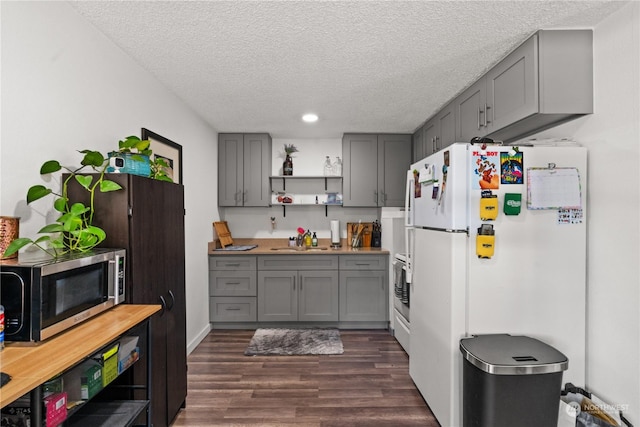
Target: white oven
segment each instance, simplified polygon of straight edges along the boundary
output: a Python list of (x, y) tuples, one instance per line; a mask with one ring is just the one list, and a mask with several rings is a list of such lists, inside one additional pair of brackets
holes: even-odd
[(406, 256), (403, 254), (395, 254), (393, 264), (393, 279), (394, 291), (393, 304), (394, 308), (393, 312), (394, 320), (394, 335), (407, 353), (409, 353), (410, 337), (410, 303), (409, 299), (410, 293), (409, 284), (407, 281), (407, 275)]

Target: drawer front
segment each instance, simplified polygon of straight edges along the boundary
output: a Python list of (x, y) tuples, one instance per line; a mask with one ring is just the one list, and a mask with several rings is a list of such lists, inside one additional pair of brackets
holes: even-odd
[(219, 270), (210, 271), (209, 278), (209, 296), (257, 296), (257, 273), (254, 271), (241, 271)]
[(257, 322), (257, 312), (256, 297), (210, 297), (210, 322)]
[(340, 270), (387, 270), (388, 255), (342, 255), (340, 258)]
[(244, 270), (256, 270), (256, 256), (213, 256), (209, 256), (209, 270), (235, 270), (239, 269)]
[(338, 270), (338, 256), (322, 255), (302, 255), (292, 256), (270, 255), (258, 256), (258, 270)]
[(404, 349), (408, 355), (410, 351), (410, 327), (398, 313), (394, 311), (394, 324), (395, 328), (394, 331), (394, 335), (396, 339), (401, 345)]

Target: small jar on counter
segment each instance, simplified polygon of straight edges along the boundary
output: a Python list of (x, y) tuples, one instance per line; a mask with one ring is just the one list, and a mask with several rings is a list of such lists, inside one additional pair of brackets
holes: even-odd
[(1, 304), (0, 307), (0, 351), (5, 348), (4, 347), (4, 340), (5, 336), (4, 332), (5, 326), (5, 317), (4, 308)]

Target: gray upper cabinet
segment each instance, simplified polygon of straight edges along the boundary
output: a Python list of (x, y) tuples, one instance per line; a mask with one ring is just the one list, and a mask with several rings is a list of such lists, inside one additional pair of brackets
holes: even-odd
[(377, 206), (378, 169), (377, 135), (373, 134), (344, 134), (342, 148), (343, 152), (343, 207), (366, 207)]
[(343, 139), (343, 207), (361, 207), (404, 206), (404, 189), (406, 177), (406, 171), (411, 163), (412, 145), (412, 135), (408, 134), (397, 135), (393, 134), (384, 135), (370, 134), (344, 134)]
[(243, 134), (218, 134), (218, 202), (219, 206), (242, 206), (239, 203), (239, 192), (243, 190), (243, 178), (244, 160), (243, 155), (244, 151)]
[(424, 126), (423, 143), (422, 156), (414, 161), (422, 160), (421, 159), (434, 153), (436, 148), (437, 128), (437, 122), (435, 117), (427, 122)]
[(404, 206), (405, 198), (406, 173), (409, 168), (411, 159), (411, 135), (405, 134), (398, 135), (378, 135), (378, 189), (377, 196), (378, 206), (383, 207), (397, 207)]
[(219, 206), (269, 206), (270, 200), (269, 178), (271, 171), (271, 137), (267, 134), (225, 134), (219, 134), (218, 141), (218, 194)]
[(436, 118), (437, 126), (437, 131), (435, 147), (437, 151), (450, 145), (456, 141), (455, 134), (455, 110), (452, 102), (444, 108), (443, 108)]
[(424, 157), (423, 152), (423, 145), (424, 125), (414, 132), (412, 138), (412, 162), (416, 160), (416, 159), (420, 159)]
[(438, 113), (438, 115), (432, 118), (423, 125), (420, 130), (420, 134), (421, 140), (419, 146), (415, 146), (418, 144), (414, 137), (414, 146), (412, 154), (413, 163), (418, 161), (451, 144), (456, 141), (456, 125), (454, 104), (450, 103)]
[(483, 126), (484, 120), (483, 113), (486, 100), (485, 81), (483, 79), (474, 84), (463, 92), (454, 102), (454, 106), (456, 110), (458, 119), (456, 123), (456, 140), (463, 142), (469, 142), (473, 137), (486, 135)]
[(538, 45), (538, 36), (534, 35), (487, 73), (485, 77), (486, 91), (486, 102), (482, 109), (483, 113), (483, 126), (488, 134), (494, 130), (501, 129), (526, 117), (538, 112), (538, 61), (537, 57)]
[(541, 30), (528, 39), (490, 70), (485, 75), (456, 98), (453, 103), (457, 117), (456, 140), (465, 142), (476, 136), (486, 136), (507, 142), (523, 137), (579, 116), (593, 112), (593, 69), (592, 30)]

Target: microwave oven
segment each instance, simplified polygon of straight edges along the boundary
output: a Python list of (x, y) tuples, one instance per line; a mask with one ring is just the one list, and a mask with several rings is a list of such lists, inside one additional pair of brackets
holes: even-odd
[(55, 258), (45, 257), (43, 252), (20, 254), (20, 258), (13, 260), (5, 260), (0, 263), (0, 302), (5, 308), (5, 341), (10, 342), (37, 343), (76, 325), (124, 301), (125, 297), (125, 249), (97, 249), (83, 254), (70, 254)]

